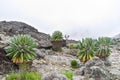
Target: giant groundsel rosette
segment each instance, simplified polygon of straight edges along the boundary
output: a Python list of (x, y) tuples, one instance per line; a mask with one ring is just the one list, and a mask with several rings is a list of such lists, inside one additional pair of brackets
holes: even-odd
[(15, 36), (12, 38), (11, 39), (9, 43), (8, 42), (9, 46), (5, 48), (6, 52), (7, 52), (7, 56), (8, 56), (12, 59), (13, 63), (20, 64), (18, 63), (23, 63), (33, 60), (35, 57), (36, 56), (35, 52), (34, 48), (35, 49), (37, 45), (36, 44), (35, 39), (28, 35), (19, 35)]

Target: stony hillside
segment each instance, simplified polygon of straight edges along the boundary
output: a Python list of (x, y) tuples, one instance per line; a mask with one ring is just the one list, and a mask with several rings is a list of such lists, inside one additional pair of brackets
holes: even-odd
[[(65, 47), (63, 47), (61, 52), (57, 51), (59, 52), (53, 51), (54, 50), (47, 48), (51, 46), (50, 43), (50, 36), (44, 33), (38, 32), (38, 30), (31, 26), (21, 22), (12, 21), (10, 22), (3, 21), (1, 22), (0, 23), (0, 80), (5, 80), (5, 78), (9, 71), (14, 70), (18, 71), (18, 65), (15, 65), (6, 55), (6, 53), (2, 47), (3, 47), (8, 43), (10, 38), (14, 35), (21, 34), (26, 34), (30, 35), (35, 38), (37, 42), (39, 45), (37, 49), (36, 50), (37, 57), (36, 57), (31, 66), (31, 70), (36, 70), (44, 77), (49, 78), (47, 79), (41, 79), (44, 80), (69, 80), (67, 79), (61, 79), (59, 74), (63, 74), (61, 73), (67, 71), (72, 71), (74, 76), (73, 75), (74, 80), (120, 80), (120, 51), (115, 48), (115, 45), (112, 46), (111, 50), (112, 50), (111, 54), (107, 60), (105, 61), (104, 61), (97, 57), (95, 57), (84, 64), (81, 62), (80, 61), (76, 56), (78, 52), (78, 49), (72, 49)], [(78, 63), (78, 68), (72, 68), (71, 65), (71, 60), (76, 60)], [(68, 42), (71, 43), (77, 43), (76, 41), (72, 40)], [(115, 43), (118, 44), (118, 43), (119, 42)], [(118, 46), (119, 47), (120, 49), (120, 46)], [(53, 79), (48, 79), (51, 78)]]
[(37, 34), (39, 34), (39, 37), (36, 36), (36, 37), (34, 38), (43, 39), (49, 39), (49, 35), (46, 34), (41, 32), (38, 32), (38, 30), (31, 26), (27, 24), (22, 22), (12, 21), (8, 22), (4, 21), (1, 21), (0, 24), (0, 32), (3, 32), (4, 34), (4, 32), (8, 35), (12, 36), (16, 34), (32, 34), (30, 35), (34, 36)]

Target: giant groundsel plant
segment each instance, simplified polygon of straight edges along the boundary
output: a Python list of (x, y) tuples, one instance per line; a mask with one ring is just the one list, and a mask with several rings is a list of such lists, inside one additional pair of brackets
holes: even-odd
[(94, 53), (95, 53), (97, 47), (95, 47), (96, 45), (96, 40), (94, 40), (91, 38), (84, 38), (86, 39), (82, 39), (82, 41), (80, 41), (78, 46), (79, 50), (78, 59), (79, 57), (80, 61), (85, 62), (92, 59), (94, 57)]
[(27, 62), (33, 60), (35, 57), (36, 56), (34, 48), (36, 48), (35, 38), (34, 40), (31, 36), (27, 35), (16, 35), (18, 36), (14, 36), (13, 39), (12, 37), (9, 43), (9, 46), (5, 48), (6, 52), (7, 52), (7, 56), (8, 56), (12, 59), (13, 63), (14, 63), (18, 64)]
[(96, 52), (96, 56), (98, 56), (100, 58), (104, 58), (104, 59), (108, 57), (110, 55), (111, 49), (110, 51), (110, 46), (112, 42), (112, 39), (107, 37), (99, 37), (98, 40), (98, 48)]

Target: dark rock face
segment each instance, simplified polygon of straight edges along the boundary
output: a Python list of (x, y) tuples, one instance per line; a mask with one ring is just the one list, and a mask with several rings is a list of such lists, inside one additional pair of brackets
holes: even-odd
[(0, 39), (1, 40), (2, 40), (1, 36)]
[(26, 24), (22, 22), (12, 21), (9, 22), (3, 21), (1, 22), (0, 23), (0, 32), (2, 33), (6, 33), (6, 35), (13, 36), (13, 35), (22, 34), (26, 34), (30, 35), (36, 39), (39, 44), (39, 46), (37, 47), (42, 48), (51, 48), (52, 46), (50, 40), (50, 36), (44, 33), (38, 32), (38, 30), (29, 25)]
[(37, 34), (38, 31), (32, 27), (26, 24), (21, 22), (11, 21), (9, 22), (3, 21), (1, 22), (0, 23), (0, 32), (6, 32), (6, 34), (11, 36), (17, 34), (23, 34), (31, 32), (36, 32)]
[(18, 69), (18, 66), (13, 63), (12, 63), (10, 58), (6, 57), (6, 53), (4, 49), (2, 48), (0, 48), (0, 74), (8, 73), (8, 72), (13, 70)]

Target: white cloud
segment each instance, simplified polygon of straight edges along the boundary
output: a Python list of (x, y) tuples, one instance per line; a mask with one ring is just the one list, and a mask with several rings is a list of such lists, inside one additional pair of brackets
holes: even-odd
[[(71, 34), (71, 35), (76, 37), (76, 36), (84, 34), (88, 35), (92, 35), (93, 37), (99, 34), (103, 35), (105, 34), (109, 34), (107, 33), (112, 32), (109, 27), (116, 27), (114, 26), (110, 26), (108, 22), (115, 21), (119, 22), (118, 18), (120, 17), (119, 5), (120, 1), (118, 0), (11, 0), (11, 5), (15, 7), (15, 10), (12, 11), (15, 12), (17, 8), (19, 13), (18, 16), (21, 16), (13, 19), (17, 19), (22, 20), (34, 25), (40, 30), (50, 33), (55, 30), (61, 30), (65, 33)], [(115, 25), (117, 23), (110, 23), (111, 25)], [(120, 24), (116, 25), (117, 28), (117, 30), (120, 25)], [(95, 35), (94, 32), (97, 33), (95, 32), (99, 33)], [(9, 15), (13, 16), (12, 14)], [(20, 18), (23, 17), (24, 15), (24, 18)], [(9, 8), (10, 7), (6, 8), (9, 9)], [(10, 0), (5, 0), (8, 1)], [(37, 27), (40, 26), (42, 27)], [(103, 31), (105, 32), (100, 32)], [(17, 14), (15, 15), (17, 16)], [(107, 30), (109, 31), (106, 31)]]
[(13, 0), (18, 4), (15, 4), (19, 6), (23, 9), (24, 13), (30, 16), (33, 16), (38, 17), (48, 23), (52, 25), (53, 24), (59, 25), (62, 24), (69, 24), (69, 22), (75, 23), (76, 25), (76, 23), (82, 25), (92, 25), (98, 23), (101, 19), (101, 22), (104, 18), (104, 20), (109, 19), (112, 14), (114, 9), (115, 1), (111, 0)]

